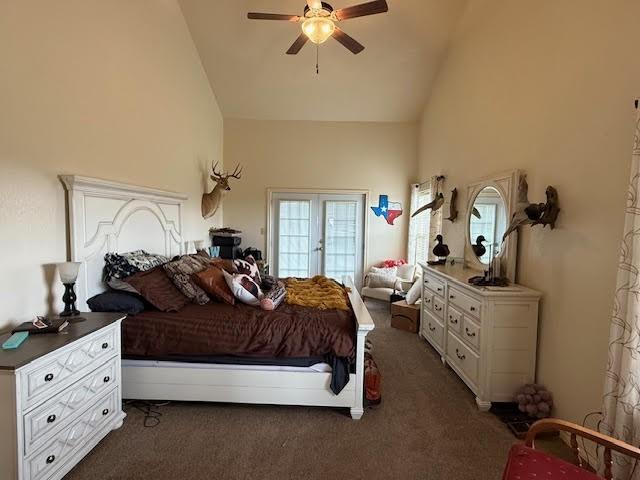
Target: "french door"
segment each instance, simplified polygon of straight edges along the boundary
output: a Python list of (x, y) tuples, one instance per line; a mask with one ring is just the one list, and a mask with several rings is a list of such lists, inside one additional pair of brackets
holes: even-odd
[(278, 277), (310, 277), (320, 274), (341, 281), (344, 275), (350, 275), (358, 288), (361, 282), (364, 257), (364, 218), (365, 196), (360, 194), (326, 194), (277, 192), (272, 195), (271, 237), (273, 274)]

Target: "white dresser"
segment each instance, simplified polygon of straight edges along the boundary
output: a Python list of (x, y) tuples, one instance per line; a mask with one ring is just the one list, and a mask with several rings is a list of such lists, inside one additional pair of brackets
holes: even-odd
[(71, 324), (60, 334), (31, 335), (17, 350), (0, 350), (0, 479), (41, 480), (60, 479), (90, 451), (108, 432), (121, 426), (125, 415), (122, 410), (120, 367), (120, 324), (124, 316), (120, 314), (91, 313), (81, 315), (87, 320)]
[(420, 333), (441, 355), (442, 362), (452, 368), (476, 396), (476, 403), (481, 410), (488, 410), (493, 402), (511, 402), (517, 389), (524, 384), (533, 382), (535, 377), (538, 318), (538, 305), (541, 294), (534, 290), (517, 285), (504, 288), (483, 288), (469, 285), (468, 278), (478, 275), (478, 271), (460, 266), (429, 266), (423, 263), (423, 296)]

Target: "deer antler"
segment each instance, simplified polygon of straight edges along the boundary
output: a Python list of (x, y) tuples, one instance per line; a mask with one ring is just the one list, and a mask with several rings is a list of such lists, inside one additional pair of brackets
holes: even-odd
[(214, 165), (212, 160), (212, 170), (213, 176), (215, 176), (217, 178), (222, 178), (226, 175), (216, 172), (216, 168), (218, 164), (218, 162), (217, 161)]
[(231, 175), (227, 175), (227, 177), (231, 177), (233, 178), (240, 179), (241, 178), (242, 168), (239, 164), (235, 167), (235, 168), (233, 173)]

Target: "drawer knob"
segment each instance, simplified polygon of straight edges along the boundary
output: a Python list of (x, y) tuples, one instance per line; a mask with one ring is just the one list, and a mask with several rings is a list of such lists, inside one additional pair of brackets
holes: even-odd
[(459, 323), (458, 322), (458, 320), (453, 318), (453, 317), (450, 316), (450, 323), (455, 324)]
[(437, 290), (439, 292), (443, 291), (442, 290), (442, 288), (438, 287)]
[(429, 324), (429, 330), (433, 332), (437, 329), (431, 325), (433, 324), (429, 323), (428, 326)]
[(47, 373), (44, 378), (45, 382), (49, 382), (53, 380), (54, 376), (52, 373)]
[(472, 306), (470, 307), (470, 311), (475, 312), (476, 310), (476, 308)]
[(449, 294), (449, 298), (451, 299), (454, 299), (455, 297), (455, 296), (451, 294), (450, 296)]
[(106, 408), (102, 411), (102, 415), (105, 416), (109, 413), (109, 409), (106, 409)]
[(108, 383), (110, 381), (110, 377), (109, 376), (105, 376), (103, 379), (104, 384), (105, 383)]
[(47, 416), (47, 423), (53, 423), (56, 419), (57, 418), (55, 414), (54, 414)]
[(459, 349), (456, 349), (456, 353), (457, 357), (461, 360), (465, 360), (466, 356), (464, 354), (460, 354), (459, 351)]
[(108, 347), (108, 343), (106, 342), (102, 344), (101, 347), (103, 349), (107, 349)]
[(465, 328), (466, 334), (470, 337), (472, 338), (476, 336), (476, 333), (474, 332), (469, 332), (471, 331), (467, 328)]
[(46, 463), (49, 464), (53, 463), (55, 460), (55, 455), (51, 455), (46, 458)]

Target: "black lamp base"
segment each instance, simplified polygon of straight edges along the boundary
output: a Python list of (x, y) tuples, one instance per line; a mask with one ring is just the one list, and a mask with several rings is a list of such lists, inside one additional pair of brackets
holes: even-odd
[(59, 313), (60, 317), (67, 317), (77, 315), (80, 313), (77, 309), (75, 303), (77, 298), (75, 293), (74, 288), (75, 283), (65, 283), (65, 292), (62, 298), (65, 305), (63, 312)]

